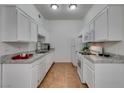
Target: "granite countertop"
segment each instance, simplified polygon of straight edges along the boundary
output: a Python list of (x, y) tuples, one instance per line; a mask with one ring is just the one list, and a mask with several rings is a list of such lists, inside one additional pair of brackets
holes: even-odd
[[(33, 53), (33, 57), (32, 57), (28, 59), (14, 60), (11, 59), (13, 55), (12, 53), (12, 55), (8, 55), (1, 57), (2, 64), (30, 64), (34, 62), (36, 61), (34, 60), (37, 60), (47, 55), (54, 50), (50, 50), (50, 51), (46, 53), (42, 53), (36, 54), (35, 52), (31, 52)], [(29, 53), (29, 52), (28, 51), (28, 53)]]
[(124, 57), (120, 56), (114, 56), (108, 57), (104, 57), (93, 55), (84, 55), (85, 58), (89, 60), (93, 63), (118, 63), (116, 64), (120, 63), (124, 63)]

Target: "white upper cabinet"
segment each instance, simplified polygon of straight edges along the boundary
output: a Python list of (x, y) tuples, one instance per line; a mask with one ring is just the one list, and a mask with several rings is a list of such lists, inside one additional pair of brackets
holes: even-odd
[(93, 42), (94, 41), (95, 35), (94, 36), (95, 32), (95, 25), (94, 21), (91, 21), (90, 25), (89, 23), (89, 42)]
[(17, 12), (17, 40), (24, 41), (30, 41), (30, 33), (31, 35), (30, 28), (30, 22), (28, 18), (26, 16), (19, 12)]
[(89, 25), (86, 25), (83, 30), (82, 33), (82, 41), (85, 42), (89, 42)]
[(94, 31), (95, 33), (94, 29), (95, 31), (94, 25), (94, 21), (92, 21), (87, 25), (86, 25), (82, 31), (82, 42), (93, 42), (94, 40)]
[(45, 32), (43, 28), (42, 24), (38, 24), (38, 34), (42, 36), (45, 36)]
[(45, 30), (46, 32), (45, 39), (45, 43), (50, 43), (50, 37), (49, 33)]
[(30, 15), (28, 15), (23, 11), (19, 9), (14, 6), (3, 6), (1, 7), (0, 8), (0, 16), (1, 14), (0, 23), (1, 27), (0, 29), (1, 37), (1, 41), (4, 42), (30, 42), (35, 41), (36, 43), (37, 39), (37, 24), (35, 24), (35, 20), (30, 17)]
[(50, 43), (50, 39), (49, 32), (41, 25), (43, 24), (38, 24), (38, 33), (39, 35), (44, 37), (45, 41), (43, 42), (47, 43)]
[[(36, 5), (30, 4), (15, 4), (16, 7), (22, 10), (28, 15), (30, 15), (30, 17), (34, 19), (36, 22), (40, 22), (41, 20), (42, 18), (43, 20), (43, 17), (40, 13), (35, 6)], [(39, 17), (40, 14), (40, 19)]]
[(121, 6), (108, 6), (100, 15), (96, 17), (95, 22), (95, 41), (121, 41), (122, 39), (123, 23), (122, 24), (123, 17), (122, 12), (123, 14), (123, 7)]
[(123, 14), (124, 14), (123, 10), (123, 6), (115, 5), (108, 5), (105, 9), (99, 12), (91, 22), (84, 27), (84, 32), (87, 32), (86, 26), (89, 26), (89, 32), (84, 34), (84, 40), (85, 38), (87, 39), (83, 41), (86, 42), (99, 42), (114, 41), (121, 41), (122, 39), (122, 35), (123, 35), (122, 33), (124, 28), (123, 27), (123, 18), (124, 20)]
[(38, 29), (37, 24), (32, 21), (31, 22), (31, 41), (33, 42), (37, 42), (37, 33), (38, 35), (37, 30)]
[(109, 29), (108, 33), (109, 31), (108, 36), (109, 36), (108, 39), (110, 41), (121, 41), (122, 39), (122, 37), (123, 33), (122, 35), (123, 29), (123, 25), (122, 21), (124, 18), (122, 12), (123, 14), (123, 7), (121, 6), (111, 6), (109, 7), (108, 8), (108, 22), (109, 24), (108, 31)]
[(1, 41), (15, 41), (17, 37), (17, 17), (16, 8), (14, 7), (0, 7), (0, 16), (1, 14), (0, 19), (0, 24), (1, 28), (0, 29), (1, 37)]
[(104, 10), (101, 14), (96, 17), (95, 22), (95, 41), (106, 41), (108, 38), (108, 28), (107, 15), (107, 10)]

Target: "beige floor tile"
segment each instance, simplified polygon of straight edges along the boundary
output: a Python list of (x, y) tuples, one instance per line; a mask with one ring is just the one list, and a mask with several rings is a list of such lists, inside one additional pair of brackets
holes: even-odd
[(78, 75), (76, 71), (76, 68), (70, 63), (55, 63), (51, 68), (49, 72), (47, 74), (45, 78), (39, 87), (40, 88), (87, 88), (87, 87), (86, 85), (81, 83)]

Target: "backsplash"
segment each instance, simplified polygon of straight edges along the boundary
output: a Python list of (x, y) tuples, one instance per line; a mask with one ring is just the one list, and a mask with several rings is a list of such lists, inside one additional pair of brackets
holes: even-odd
[(91, 46), (100, 47), (104, 47), (104, 52), (106, 53), (110, 53), (118, 55), (120, 55), (124, 56), (124, 42), (122, 41), (118, 42), (111, 42), (97, 43), (92, 43)]
[(105, 51), (111, 53), (119, 55), (124, 55), (124, 42), (122, 41), (120, 42), (111, 42), (105, 43)]
[(17, 53), (20, 52), (31, 51), (36, 49), (36, 43), (32, 42), (28, 43), (14, 43), (16, 42), (12, 43), (2, 43), (1, 41), (0, 46), (0, 56), (4, 55)]

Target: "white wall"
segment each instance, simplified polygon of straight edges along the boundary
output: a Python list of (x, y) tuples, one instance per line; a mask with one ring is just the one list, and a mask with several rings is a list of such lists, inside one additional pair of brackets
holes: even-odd
[(52, 44), (53, 47), (55, 47), (55, 62), (70, 62), (71, 60), (71, 39), (76, 36), (79, 31), (80, 31), (82, 27), (81, 25), (81, 21), (69, 20), (56, 20), (54, 21), (47, 21), (47, 24), (46, 29), (49, 31), (50, 35), (50, 40)]

